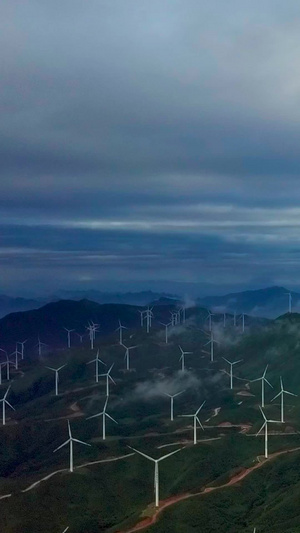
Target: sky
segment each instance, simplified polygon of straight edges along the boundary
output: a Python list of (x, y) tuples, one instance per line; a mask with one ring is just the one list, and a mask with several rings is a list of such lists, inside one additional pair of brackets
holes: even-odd
[(205, 288), (259, 288), (275, 284), (295, 288), (300, 287), (299, 270), (300, 246), (300, 150), (300, 3), (293, 0), (114, 0), (2, 0), (0, 7), (1, 105), (0, 139), (1, 159), (0, 195), (0, 292), (10, 294), (43, 293), (59, 289), (163, 288), (165, 282), (201, 284), (204, 295)]

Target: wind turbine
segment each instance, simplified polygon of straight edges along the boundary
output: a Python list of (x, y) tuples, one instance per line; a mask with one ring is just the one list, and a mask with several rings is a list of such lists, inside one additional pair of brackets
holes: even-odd
[(205, 399), (204, 401), (194, 414), (182, 415), (178, 415), (181, 417), (193, 417), (194, 419), (194, 444), (197, 444), (197, 423), (198, 421), (199, 425), (202, 429), (204, 432), (204, 429), (198, 417), (198, 414), (199, 412), (202, 408), (206, 401)]
[(83, 342), (83, 340), (84, 334), (82, 334), (82, 335), (76, 332), (76, 334), (79, 338), (80, 340), (80, 344), (84, 343)]
[(242, 319), (242, 331), (244, 334), (245, 328), (245, 313), (243, 313), (237, 318), (239, 319), (237, 320)]
[(107, 439), (106, 438), (106, 432), (105, 417), (107, 417), (113, 421), (114, 423), (118, 424), (118, 422), (107, 413), (106, 410), (107, 405), (108, 401), (108, 396), (107, 396), (104, 407), (102, 412), (98, 413), (87, 418), (87, 420), (90, 419), (101, 416), (103, 416), (102, 422), (102, 426), (103, 440)]
[(5, 354), (7, 362), (2, 365), (6, 365), (7, 380), (9, 381), (10, 377), (9, 366), (10, 364), (14, 365), (15, 364), (10, 361), (6, 351), (4, 349), (0, 348), (0, 351), (3, 351)]
[(72, 347), (71, 346), (71, 332), (76, 331), (73, 329), (68, 329), (64, 327), (64, 328), (67, 332), (68, 342), (68, 348)]
[(205, 322), (208, 318), (209, 320), (209, 331), (212, 331), (212, 316), (214, 316), (214, 314), (210, 312), (212, 311), (208, 310), (208, 314), (205, 320)]
[(11, 355), (15, 355), (15, 362), (14, 367), (15, 365), (16, 370), (18, 370), (18, 355), (21, 355), (21, 352), (18, 351), (18, 343), (16, 343), (16, 347), (15, 351), (10, 354)]
[(214, 339), (214, 337), (213, 330), (210, 330), (210, 340), (206, 343), (203, 345), (205, 346), (209, 344), (210, 344), (210, 359), (212, 363), (214, 360), (214, 343), (220, 344), (220, 342)]
[(262, 426), (256, 435), (257, 437), (264, 427), (265, 429), (265, 458), (268, 458), (268, 423), (281, 423), (281, 421), (275, 420), (267, 420), (267, 419), (261, 407), (259, 405), (259, 407), (264, 419), (264, 422)]
[(226, 325), (226, 314), (224, 311), (223, 316), (223, 326), (225, 329)]
[(233, 325), (236, 326), (236, 311), (234, 311), (233, 318)]
[(87, 331), (88, 329), (89, 335), (89, 336), (91, 344), (91, 349), (94, 349), (94, 343), (96, 331), (98, 331), (99, 324), (95, 324), (92, 320), (90, 325), (90, 323), (88, 323), (88, 326), (86, 326)]
[(142, 310), (139, 310), (141, 323), (141, 327), (143, 327), (143, 321), (145, 317), (142, 315), (147, 312), (144, 310), (140, 311)]
[(186, 391), (184, 390), (181, 391), (177, 393), (172, 395), (167, 393), (162, 393), (169, 397), (171, 401), (170, 402), (170, 420), (173, 421), (174, 419), (174, 398), (178, 396), (184, 392)]
[(234, 365), (242, 361), (243, 361), (243, 359), (232, 362), (223, 357), (223, 358), (230, 366), (230, 388), (232, 391), (233, 387), (233, 365)]
[(281, 396), (281, 422), (284, 423), (284, 403), (283, 398), (285, 393), (286, 394), (291, 395), (296, 397), (297, 395), (288, 391), (284, 390), (283, 385), (282, 377), (280, 375), (280, 381), (281, 389), (279, 393), (271, 400), (271, 402), (277, 398), (277, 397)]
[(40, 339), (38, 336), (38, 343), (33, 347), (38, 347), (38, 353), (40, 357), (42, 354), (42, 346), (46, 346), (48, 345), (40, 341)]
[(46, 366), (46, 368), (51, 370), (55, 372), (55, 394), (57, 397), (58, 393), (58, 387), (59, 377), (58, 372), (68, 364), (65, 364), (63, 365), (57, 369), (50, 367)]
[(130, 446), (128, 446), (128, 447), (144, 457), (149, 460), (155, 463), (154, 478), (155, 501), (155, 506), (159, 508), (159, 470), (158, 463), (163, 460), (178, 452), (183, 448), (178, 449), (166, 455), (165, 455), (158, 459), (153, 459), (153, 458), (149, 456)]
[(10, 407), (14, 410), (16, 409), (6, 400), (8, 393), (10, 389), (10, 386), (9, 386), (4, 396), (0, 401), (1, 403), (2, 401), (2, 417), (3, 425), (5, 425), (6, 421), (5, 405), (7, 404)]
[(273, 387), (270, 383), (265, 377), (268, 366), (267, 364), (266, 367), (262, 376), (262, 377), (250, 381), (253, 382), (261, 381), (261, 385), (262, 403), (261, 401), (262, 407), (265, 407), (265, 392), (264, 385), (265, 381), (272, 389)]
[(168, 328), (171, 324), (172, 326), (172, 322), (170, 322), (166, 324), (160, 322), (160, 324), (164, 326), (165, 328), (165, 341), (167, 345), (168, 342)]
[(17, 344), (20, 344), (21, 346), (21, 358), (23, 361), (24, 357), (24, 345), (28, 340), (27, 338), (26, 340), (21, 342), (19, 340)]
[(292, 297), (290, 292), (286, 292), (285, 295), (286, 293), (289, 297), (289, 313), (293, 312), (292, 311)]
[(139, 346), (138, 345), (127, 347), (123, 344), (122, 345), (125, 349), (125, 354), (124, 359), (126, 359), (126, 370), (130, 370), (130, 360), (129, 351), (132, 349), (134, 349)]
[(86, 363), (87, 365), (92, 363), (94, 362), (96, 363), (95, 374), (95, 380), (97, 384), (99, 381), (99, 362), (106, 366), (106, 362), (105, 364), (99, 357), (99, 348), (96, 355), (96, 358)]
[(182, 322), (185, 323), (186, 319), (186, 309), (185, 305), (183, 305), (180, 310), (182, 313)]
[(57, 451), (69, 443), (70, 443), (70, 472), (73, 472), (73, 442), (77, 442), (87, 446), (91, 446), (91, 445), (80, 440), (76, 439), (72, 437), (71, 429), (69, 419), (68, 421), (67, 420), (68, 424), (69, 439), (66, 441), (61, 445), (54, 450), (53, 453)]
[(152, 312), (153, 306), (150, 310), (149, 305), (146, 311), (146, 330), (148, 334), (150, 330), (150, 328), (152, 325), (152, 319), (154, 315), (153, 314)]
[(119, 344), (122, 345), (123, 338), (122, 337), (122, 330), (125, 329), (129, 329), (121, 324), (120, 319), (119, 321), (119, 327), (114, 331), (119, 331)]
[(194, 352), (187, 352), (183, 351), (180, 345), (178, 345), (180, 349), (181, 353), (180, 359), (178, 360), (182, 362), (182, 366), (181, 371), (184, 372), (185, 370), (185, 355), (191, 354)]
[(113, 379), (110, 374), (111, 371), (114, 365), (114, 362), (109, 369), (107, 373), (100, 374), (100, 376), (106, 376), (106, 395), (108, 398), (109, 394), (109, 380), (110, 380), (116, 385), (115, 381)]

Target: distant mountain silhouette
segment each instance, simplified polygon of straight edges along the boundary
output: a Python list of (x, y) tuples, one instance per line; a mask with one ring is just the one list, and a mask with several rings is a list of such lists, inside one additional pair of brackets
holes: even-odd
[(0, 318), (12, 312), (25, 311), (41, 307), (46, 303), (47, 299), (28, 299), (20, 297), (15, 297), (17, 298), (7, 296), (2, 294), (0, 297)]
[(291, 292), (292, 300), (292, 311), (300, 311), (300, 293), (289, 291), (285, 287), (274, 286), (264, 289), (243, 291), (243, 292), (232, 293), (222, 296), (209, 296), (197, 299), (197, 304), (202, 305), (218, 312), (229, 312), (246, 313), (253, 316), (259, 316), (269, 318), (275, 318), (287, 312), (288, 310), (288, 297), (287, 292)]
[(52, 297), (50, 301), (62, 299), (77, 300), (87, 299), (102, 304), (110, 303), (132, 305), (142, 305), (140, 306), (149, 305), (153, 300), (158, 300), (162, 297), (171, 298), (175, 298), (178, 296), (163, 292), (154, 292), (150, 290), (146, 291), (136, 292), (104, 292), (96, 290), (79, 291), (73, 290), (67, 290), (65, 291), (60, 291)]

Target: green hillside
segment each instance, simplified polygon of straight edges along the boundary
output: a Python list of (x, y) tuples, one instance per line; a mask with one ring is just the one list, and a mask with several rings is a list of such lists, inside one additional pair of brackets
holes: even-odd
[[(261, 384), (249, 382), (261, 376), (268, 365), (266, 376), (275, 389), (266, 386), (266, 417), (279, 421), (280, 409), (279, 399), (269, 402), (279, 391), (279, 378), (281, 374), (286, 389), (300, 396), (300, 366), (299, 362), (300, 332), (300, 315), (287, 315), (265, 325), (256, 325), (242, 333), (241, 328), (223, 328), (221, 321), (214, 326), (216, 345), (213, 363), (207, 353), (208, 334), (202, 331), (206, 311), (199, 309), (186, 323), (170, 328), (169, 344), (165, 344), (164, 331), (155, 324), (148, 335), (141, 327), (126, 330), (124, 337), (125, 346), (138, 345), (130, 354), (130, 372), (125, 371), (125, 348), (119, 345), (117, 333), (96, 339), (95, 348), (92, 352), (89, 345), (51, 353), (34, 363), (25, 358), (18, 371), (12, 368), (12, 384), (7, 398), (16, 411), (7, 408), (7, 424), (0, 427), (0, 496), (7, 496), (1, 500), (0, 530), (8, 533), (57, 532), (69, 525), (71, 533), (83, 533), (127, 531), (145, 516), (153, 513), (153, 487), (154, 463), (132, 452), (131, 446), (155, 458), (182, 447), (180, 452), (160, 463), (160, 499), (196, 493), (208, 486), (226, 484), (232, 476), (264, 460), (264, 436), (255, 437), (263, 422), (259, 407), (261, 400)], [(198, 531), (204, 533), (216, 531), (251, 531), (255, 525), (266, 533), (278, 514), (292, 507), (294, 512), (285, 523), (285, 532), (294, 533), (300, 513), (295, 503), (298, 492), (299, 451), (288, 455), (279, 455), (251, 473), (236, 485), (191, 498), (171, 506), (160, 515), (156, 523), (144, 530), (165, 532)], [(298, 397), (286, 396), (285, 411), (286, 423), (269, 425), (269, 454), (300, 446), (299, 425), (300, 402)], [(85, 364), (96, 357), (97, 349), (106, 366), (100, 364), (100, 374), (106, 371), (113, 364), (107, 413), (119, 423), (106, 419), (106, 441), (102, 440), (102, 417), (86, 420), (91, 416), (102, 411), (106, 399), (105, 376), (99, 376), (99, 384), (95, 380), (95, 364)], [(68, 438), (67, 418), (70, 420), (73, 437), (92, 445), (74, 444), (74, 473), (69, 472), (69, 446), (52, 453)], [(198, 415), (204, 429), (197, 428), (198, 445), (193, 445), (193, 419), (178, 416), (195, 412), (205, 399), (205, 403)], [(68, 364), (60, 371), (59, 396), (54, 396), (54, 374), (46, 366), (58, 366)], [(222, 357), (232, 361), (243, 359), (234, 369), (234, 389), (229, 389), (229, 366)], [(174, 421), (170, 421), (170, 398), (163, 393), (175, 394), (181, 390), (185, 391), (174, 400)], [(185, 356), (186, 371), (181, 373), (180, 346), (193, 353)], [(4, 395), (8, 384), (4, 379), (0, 389)]]

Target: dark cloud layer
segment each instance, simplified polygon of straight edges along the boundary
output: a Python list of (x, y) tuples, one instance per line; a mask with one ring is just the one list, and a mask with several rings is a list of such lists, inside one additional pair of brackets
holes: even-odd
[(299, 221), (299, 203), (300, 79), (298, 65), (300, 46), (300, 6), (293, 1), (265, 0), (228, 1), (164, 0), (91, 1), (84, 3), (78, 0), (11, 2), (4, 0), (0, 7), (0, 42), (2, 61), (0, 144), (1, 167), (0, 190), (0, 269), (3, 291), (20, 290), (24, 287), (51, 290), (57, 286), (97, 284), (102, 280), (152, 280), (159, 279), (208, 282), (220, 285), (275, 283), (298, 287)]

